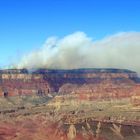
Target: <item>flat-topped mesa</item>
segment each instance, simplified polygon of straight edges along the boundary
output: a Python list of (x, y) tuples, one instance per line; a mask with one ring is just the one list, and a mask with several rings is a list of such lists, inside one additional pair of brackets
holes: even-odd
[(87, 93), (85, 94), (91, 93), (97, 96), (97, 95), (102, 96), (114, 96), (119, 95), (120, 97), (125, 96), (130, 96), (131, 94), (132, 89), (137, 85), (139, 85), (140, 80), (137, 75), (137, 73), (129, 70), (121, 69), (94, 69), (90, 68), (92, 69), (73, 69), (69, 70), (55, 69), (44, 69), (32, 70), (28, 71), (27, 69), (14, 69), (0, 70), (0, 92), (1, 96), (4, 92), (4, 91), (8, 91), (9, 95), (30, 94), (41, 94), (39, 93), (47, 94), (51, 92), (55, 92), (61, 94), (61, 93), (65, 94), (70, 93), (78, 93), (82, 94)]
[(50, 78), (48, 79), (59, 78), (68, 78), (68, 79), (72, 78), (76, 79), (80, 78), (80, 79), (84, 78), (89, 79), (96, 78), (105, 79), (122, 78), (132, 79), (134, 80), (138, 79), (137, 73), (129, 70), (119, 69), (76, 69), (68, 70), (50, 69), (40, 69), (32, 71), (29, 72), (27, 69), (7, 69), (5, 70), (0, 70), (0, 73), (1, 79), (19, 79), (23, 80), (28, 79), (44, 79)]
[(48, 77), (55, 76), (67, 78), (67, 77), (70, 78), (68, 77), (77, 78), (92, 78), (96, 77), (105, 78), (113, 78), (117, 77), (120, 78), (118, 77), (130, 78), (137, 77), (137, 73), (129, 70), (121, 69), (96, 69), (90, 68), (92, 69), (79, 69), (63, 70), (56, 69), (51, 70), (47, 69), (39, 69), (33, 72), (35, 74), (48, 74)]

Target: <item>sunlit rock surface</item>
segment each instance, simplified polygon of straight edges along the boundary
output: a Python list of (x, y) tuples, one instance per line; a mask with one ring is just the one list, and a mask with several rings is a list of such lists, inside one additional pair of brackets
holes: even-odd
[(140, 85), (140, 79), (137, 75), (137, 73), (129, 70), (119, 69), (85, 69), (63, 70), (58, 70), (42, 69), (34, 70), (30, 71), (25, 69), (11, 69), (7, 70), (1, 70), (0, 73), (0, 95), (3, 97), (4, 93), (9, 95), (7, 96), (24, 95), (36, 94), (41, 95), (48, 95), (49, 93), (64, 94), (74, 93), (77, 94), (87, 94), (90, 99), (103, 98), (123, 98), (132, 96), (135, 93), (133, 92), (136, 88), (139, 89)]

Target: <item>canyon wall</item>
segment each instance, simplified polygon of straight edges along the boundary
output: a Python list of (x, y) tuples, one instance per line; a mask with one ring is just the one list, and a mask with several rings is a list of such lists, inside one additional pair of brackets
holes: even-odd
[(9, 69), (7, 70), (0, 70), (0, 96), (4, 96), (27, 95), (35, 94), (40, 95), (45, 95), (53, 93), (60, 94), (69, 94), (71, 93), (81, 95), (78, 97), (83, 98), (87, 98), (91, 99), (100, 98), (121, 98), (133, 96), (136, 94), (135, 90), (137, 90), (137, 94), (139, 94), (140, 84), (140, 79), (137, 75), (137, 73), (129, 70), (117, 69), (83, 69), (63, 70), (59, 70), (41, 69), (29, 71), (25, 69)]

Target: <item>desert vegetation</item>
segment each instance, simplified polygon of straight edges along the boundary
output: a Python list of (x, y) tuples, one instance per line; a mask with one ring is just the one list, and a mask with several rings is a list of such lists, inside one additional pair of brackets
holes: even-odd
[(133, 106), (130, 101), (130, 99), (116, 100), (98, 100), (94, 101), (86, 100), (80, 100), (69, 94), (70, 95), (60, 95), (53, 98), (43, 97), (38, 96), (18, 97), (10, 97), (6, 98), (2, 97), (0, 99), (1, 108), (0, 113), (0, 140), (52, 140), (56, 139), (65, 140), (122, 140), (133, 140), (133, 139), (137, 140), (140, 138), (139, 134), (140, 134), (139, 130), (140, 124), (139, 126), (140, 117), (139, 110), (140, 110), (139, 106)]

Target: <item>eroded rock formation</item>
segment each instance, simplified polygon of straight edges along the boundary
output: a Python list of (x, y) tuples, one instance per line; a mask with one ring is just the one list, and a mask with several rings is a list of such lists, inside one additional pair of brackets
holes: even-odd
[(91, 99), (100, 98), (120, 98), (133, 96), (135, 93), (135, 89), (139, 94), (140, 84), (140, 79), (137, 75), (137, 73), (129, 70), (115, 69), (85, 69), (63, 70), (56, 70), (42, 69), (31, 71), (29, 71), (25, 69), (11, 69), (7, 70), (1, 70), (0, 73), (0, 95), (3, 96), (27, 95), (34, 94), (41, 95), (45, 95), (49, 93), (65, 94), (69, 93), (78, 94), (82, 95), (81, 98), (87, 98)]

